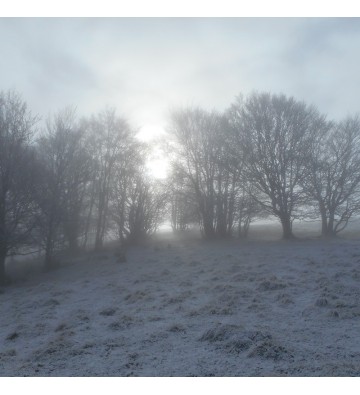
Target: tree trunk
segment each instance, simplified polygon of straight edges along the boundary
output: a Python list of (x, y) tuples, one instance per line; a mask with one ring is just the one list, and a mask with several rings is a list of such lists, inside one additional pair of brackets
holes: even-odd
[(292, 232), (292, 224), (290, 218), (290, 216), (286, 214), (280, 217), (283, 233), (283, 239), (287, 240), (292, 239), (296, 238), (295, 237)]
[(334, 230), (334, 215), (336, 215), (332, 212), (330, 212), (328, 224), (327, 236), (330, 237), (334, 237), (336, 234)]
[(99, 216), (97, 222), (96, 232), (95, 243), (95, 250), (97, 250), (101, 249), (102, 245), (101, 232), (102, 212), (101, 213), (99, 209)]
[(108, 202), (104, 197), (101, 204), (101, 208), (99, 205), (99, 215), (97, 225), (96, 233), (95, 250), (99, 250), (102, 249), (104, 242), (104, 238), (105, 234), (107, 217), (108, 211)]
[(7, 285), (9, 282), (9, 280), (6, 275), (5, 264), (6, 256), (6, 252), (4, 251), (0, 251), (0, 285)]
[(66, 236), (68, 243), (68, 247), (70, 252), (77, 252), (79, 248), (78, 239), (79, 233), (78, 228), (79, 230), (79, 222), (77, 213), (73, 213), (72, 218), (73, 216), (73, 221), (66, 221), (66, 225), (65, 230)]
[[(326, 217), (324, 219), (322, 214), (322, 236), (326, 238), (332, 238), (336, 236), (336, 233), (334, 229), (334, 213), (330, 211), (328, 219), (325, 214), (324, 216)], [(325, 225), (324, 223), (325, 221)]]
[(213, 225), (213, 223), (209, 218), (205, 217), (203, 221), (203, 223), (204, 237), (207, 239), (211, 239), (215, 237), (215, 233)]
[(322, 229), (321, 233), (323, 237), (327, 237), (328, 231), (328, 227), (326, 215), (321, 214), (322, 222)]
[(247, 217), (239, 220), (238, 229), (238, 238), (242, 239), (246, 239), (248, 236), (251, 219), (248, 215)]
[(65, 221), (64, 232), (68, 243), (68, 247), (71, 253), (72, 252), (77, 252), (79, 248), (78, 237), (79, 237), (80, 219), (79, 210), (72, 210), (67, 215), (67, 217)]
[(49, 232), (46, 241), (45, 251), (44, 268), (47, 271), (52, 269), (54, 265), (53, 258), (54, 243), (53, 242), (52, 230), (49, 230)]
[(99, 211), (99, 215), (97, 223), (96, 231), (95, 244), (95, 250), (100, 250), (103, 246), (103, 217), (104, 213), (103, 210)]
[(331, 213), (329, 218), (327, 217), (326, 210), (324, 205), (320, 205), (320, 212), (322, 224), (322, 229), (321, 233), (322, 237), (326, 238), (333, 237), (334, 235), (333, 226), (333, 222), (334, 224), (333, 217), (331, 220)]
[(86, 248), (87, 243), (88, 239), (88, 235), (90, 224), (90, 223), (92, 216), (92, 212), (94, 204), (95, 199), (94, 184), (94, 180), (93, 183), (90, 198), (90, 206), (86, 221), (85, 228), (83, 246), (83, 248)]
[(5, 198), (3, 198), (0, 204), (0, 285), (5, 285), (9, 282), (6, 276), (5, 266), (5, 262), (7, 254), (7, 249), (8, 245), (7, 244), (5, 220)]

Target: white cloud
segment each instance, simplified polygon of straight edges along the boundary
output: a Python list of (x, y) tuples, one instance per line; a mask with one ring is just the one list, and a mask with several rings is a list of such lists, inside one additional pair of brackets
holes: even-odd
[(164, 125), (169, 108), (191, 103), (221, 110), (227, 107), (239, 92), (248, 93), (253, 89), (285, 93), (314, 104), (331, 116), (339, 117), (357, 111), (360, 59), (357, 52), (360, 36), (357, 19), (264, 19), (234, 18), (154, 19), (128, 18), (88, 19), (84, 18), (66, 19), (4, 19), (0, 20), (0, 40), (3, 61), (0, 76), (0, 89), (17, 88), (35, 112), (45, 115), (69, 104), (76, 105), (83, 116), (100, 110), (106, 105), (114, 106), (138, 128), (148, 125)]

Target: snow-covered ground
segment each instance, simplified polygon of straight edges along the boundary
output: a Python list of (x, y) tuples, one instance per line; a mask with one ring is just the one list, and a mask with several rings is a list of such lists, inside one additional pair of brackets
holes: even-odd
[(193, 234), (177, 239), (165, 233), (149, 245), (130, 249), (126, 263), (117, 263), (112, 247), (101, 253), (90, 253), (71, 260), (63, 259), (63, 266), (54, 272), (32, 274), (8, 287), (0, 289), (0, 376), (280, 376), (358, 376), (360, 372), (360, 241), (353, 239), (326, 241), (314, 238), (285, 242), (276, 239), (277, 227), (273, 236), (267, 231), (256, 237), (256, 231), (247, 242), (231, 241), (204, 242)]

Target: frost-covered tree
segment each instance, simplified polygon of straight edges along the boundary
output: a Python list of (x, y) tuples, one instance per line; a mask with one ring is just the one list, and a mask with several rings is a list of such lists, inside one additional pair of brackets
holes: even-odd
[(229, 129), (224, 121), (224, 117), (215, 111), (209, 112), (199, 108), (188, 108), (172, 112), (170, 131), (171, 146), (173, 158), (173, 170), (185, 183), (191, 189), (191, 193), (195, 198), (201, 230), (205, 238), (224, 237), (231, 235), (234, 220), (234, 208), (238, 170), (230, 165), (229, 158)]
[(95, 216), (95, 248), (98, 249), (102, 247), (106, 233), (109, 228), (109, 221), (110, 217), (109, 212), (111, 194), (119, 163), (123, 163), (128, 151), (128, 147), (132, 144), (133, 138), (133, 134), (128, 123), (124, 118), (117, 116), (114, 109), (107, 109), (93, 116), (85, 123), (87, 130), (94, 168), (92, 183), (93, 188), (92, 193), (91, 213)]
[(344, 229), (352, 216), (360, 212), (360, 121), (359, 116), (345, 118), (342, 122), (329, 124), (329, 127), (313, 135), (311, 148), (307, 156), (307, 175), (303, 183), (303, 187), (311, 199), (317, 203), (322, 223), (322, 234), (325, 238), (334, 236)]
[(288, 239), (293, 237), (292, 228), (292, 223), (296, 216), (296, 209), (305, 202), (305, 195), (301, 185), (307, 173), (307, 154), (309, 150), (309, 143), (311, 135), (326, 126), (325, 118), (319, 114), (316, 109), (294, 99), (281, 95), (273, 95), (266, 93), (254, 93), (245, 100), (239, 98), (233, 105), (230, 111), (230, 121), (233, 129), (237, 131), (239, 152), (243, 153), (248, 181), (266, 198), (257, 200), (261, 206), (280, 220), (283, 230), (283, 238)]
[(39, 139), (37, 146), (38, 159), (41, 165), (39, 171), (41, 175), (41, 180), (37, 196), (37, 203), (39, 207), (38, 223), (42, 244), (45, 251), (45, 267), (49, 269), (54, 265), (54, 253), (57, 248), (68, 246), (73, 251), (77, 249), (80, 234), (82, 209), (87, 183), (90, 177), (90, 158), (85, 149), (84, 131), (80, 127), (76, 119), (75, 109), (68, 107), (47, 120), (46, 128)]
[(37, 120), (29, 111), (26, 104), (17, 92), (0, 92), (0, 283), (6, 283), (5, 263), (6, 257), (16, 252), (27, 243), (31, 243), (31, 232), (35, 225), (34, 218), (34, 191), (36, 176), (34, 161), (34, 155), (31, 145), (34, 133), (34, 126)]

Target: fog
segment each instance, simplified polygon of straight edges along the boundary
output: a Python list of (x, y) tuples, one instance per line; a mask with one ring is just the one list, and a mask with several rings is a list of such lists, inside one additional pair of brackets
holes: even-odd
[(0, 18), (0, 38), (3, 62), (0, 77), (0, 317), (0, 376), (357, 376), (360, 356), (357, 339), (360, 316), (359, 295), (360, 175), (359, 56), (360, 28), (357, 18), (24, 18)]
[(359, 56), (356, 50), (360, 32), (357, 18), (290, 18), (215, 18), (211, 19), (191, 18), (128, 18), (54, 18), (50, 19), (30, 18), (2, 18), (0, 27), (3, 62), (0, 82), (3, 89), (14, 88), (22, 93), (35, 112), (44, 116), (68, 105), (76, 105), (80, 114), (96, 111), (106, 104), (117, 107), (120, 112), (139, 128), (154, 125), (165, 128), (169, 107), (192, 104), (224, 110), (239, 92), (247, 94), (253, 90), (281, 92), (316, 105), (323, 112), (337, 118), (357, 111), (359, 75)]

